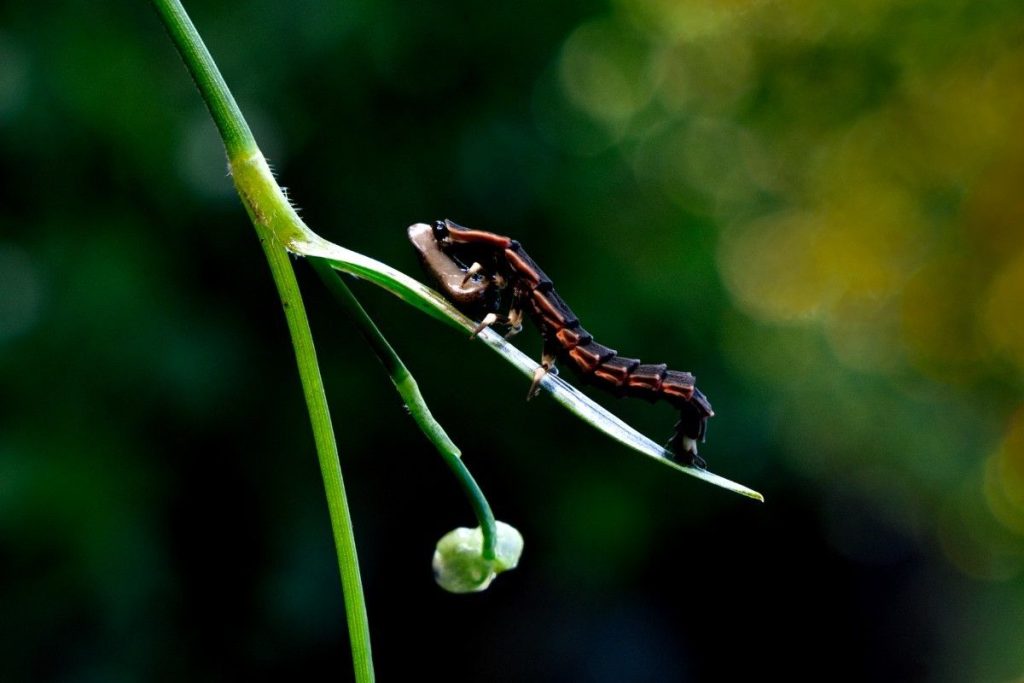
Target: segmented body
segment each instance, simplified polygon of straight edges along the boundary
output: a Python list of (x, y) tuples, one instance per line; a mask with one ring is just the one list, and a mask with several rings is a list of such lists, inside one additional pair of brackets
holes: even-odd
[(654, 401), (663, 400), (680, 410), (680, 419), (668, 444), (672, 451), (689, 463), (704, 466), (697, 454), (696, 442), (704, 440), (707, 419), (714, 414), (708, 400), (695, 386), (695, 378), (691, 373), (667, 369), (667, 364), (644, 364), (640, 360), (621, 356), (614, 350), (595, 341), (554, 288), (553, 283), (515, 239), (489, 232), (468, 229), (446, 220), (438, 222), (432, 227), (419, 223), (409, 229), (409, 235), (424, 264), (448, 298), (467, 314), (482, 316), (500, 310), (500, 290), (512, 288), (512, 303), (503, 323), (515, 326), (524, 310), (538, 327), (544, 340), (544, 368), (553, 367), (555, 357), (572, 366), (585, 381), (621, 396), (630, 396)]

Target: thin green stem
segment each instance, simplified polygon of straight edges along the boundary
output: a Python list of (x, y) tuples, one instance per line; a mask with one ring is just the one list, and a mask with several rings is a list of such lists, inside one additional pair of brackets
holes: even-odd
[(330, 262), (320, 258), (310, 258), (310, 262), (327, 287), (355, 321), (360, 332), (386, 370), (418, 427), (433, 444), (455, 475), (463, 488), (478, 520), (484, 537), (483, 557), (492, 561), (495, 557), (496, 533), (495, 520), (491, 509), (484, 495), (461, 458), (461, 452), (433, 416), (422, 395), (414, 378), (395, 351), (348, 287), (335, 272)]
[(202, 96), (219, 130), (230, 158), (255, 151), (257, 147), (253, 136), (233, 97), (210, 54), (179, 0), (152, 0), (172, 40), (178, 49)]
[(253, 219), (279, 294), (293, 344), (301, 381), (313, 431), (320, 467), (324, 483), (341, 578), (356, 680), (367, 683), (374, 680), (369, 628), (351, 517), (347, 501), (331, 419), (308, 320), (288, 252), (275, 241), (267, 228)]
[(288, 251), (290, 241), (307, 238), (310, 233), (301, 222), (271, 174), (240, 111), (196, 29), (178, 0), (153, 0), (154, 5), (198, 87), (218, 127), (225, 145), (234, 181), (262, 245), (283, 307), (293, 346), (312, 428), (326, 494), (341, 578), (356, 680), (362, 683), (371, 683), (374, 679), (368, 620), (359, 569), (353, 529), (341, 473), (334, 433), (310, 329)]

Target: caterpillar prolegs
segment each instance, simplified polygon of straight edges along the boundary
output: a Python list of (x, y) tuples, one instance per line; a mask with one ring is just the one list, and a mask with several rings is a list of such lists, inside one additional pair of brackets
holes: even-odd
[[(695, 385), (695, 377), (688, 372), (669, 370), (666, 364), (643, 364), (640, 360), (623, 357), (614, 350), (595, 341), (555, 290), (552, 282), (516, 240), (490, 232), (468, 229), (445, 219), (431, 226), (421, 223), (410, 226), (408, 235), (423, 264), (447, 298), (459, 309), (480, 322), (474, 334), (491, 325), (500, 324), (509, 328), (508, 337), (518, 332), (525, 312), (538, 327), (544, 341), (542, 361), (528, 395), (533, 396), (544, 373), (554, 370), (556, 359), (572, 366), (583, 379), (616, 395), (641, 398), (651, 401), (663, 400), (679, 410), (681, 415), (667, 446), (680, 461), (703, 468), (707, 465), (697, 454), (697, 443), (704, 440), (707, 420), (714, 415), (710, 403)], [(501, 293), (511, 289), (511, 302), (502, 314)]]

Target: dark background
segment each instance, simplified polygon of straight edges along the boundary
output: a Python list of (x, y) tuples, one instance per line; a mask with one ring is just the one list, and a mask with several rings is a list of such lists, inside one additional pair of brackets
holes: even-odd
[[(542, 397), (525, 404), (526, 380), (485, 350), (363, 282), (354, 288), (406, 362), (502, 518), (526, 537), (523, 563), (481, 595), (449, 596), (434, 585), (429, 562), (437, 538), (474, 518), (447, 470), (410, 421), (377, 362), (305, 264), (296, 262), (319, 350), (352, 505), (380, 680), (481, 681), (859, 680), (1012, 681), (1024, 674), (1024, 184), (1024, 6), (1020, 2), (809, 0), (791, 2), (646, 0), (495, 3), (194, 1), (187, 5), (276, 171), (310, 225), (325, 237), (419, 276), (404, 230), (409, 223), (445, 217), (521, 239), (594, 335), (623, 353), (693, 371), (717, 410), (703, 453), (713, 470), (765, 493), (763, 506), (682, 476), (618, 446)], [(262, 254), (231, 185), (213, 123), (148, 3), (13, 3), (0, 11), (0, 681), (260, 680), (352, 676), (341, 599), (323, 491), (286, 328)], [(611, 399), (607, 405), (656, 440), (668, 437), (674, 417), (667, 406)], [(537, 357), (540, 342), (532, 331), (516, 342)]]

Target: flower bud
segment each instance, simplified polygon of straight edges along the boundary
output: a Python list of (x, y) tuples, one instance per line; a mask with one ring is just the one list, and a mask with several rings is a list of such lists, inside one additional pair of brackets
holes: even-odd
[(462, 593), (482, 591), (488, 587), (498, 573), (515, 568), (522, 552), (524, 542), (522, 536), (514, 527), (499, 521), (496, 525), (497, 534), (494, 560), (488, 560), (483, 557), (483, 534), (479, 527), (472, 529), (463, 527), (457, 528), (442, 537), (436, 547), (432, 563), (436, 582), (444, 589), (453, 593)]

